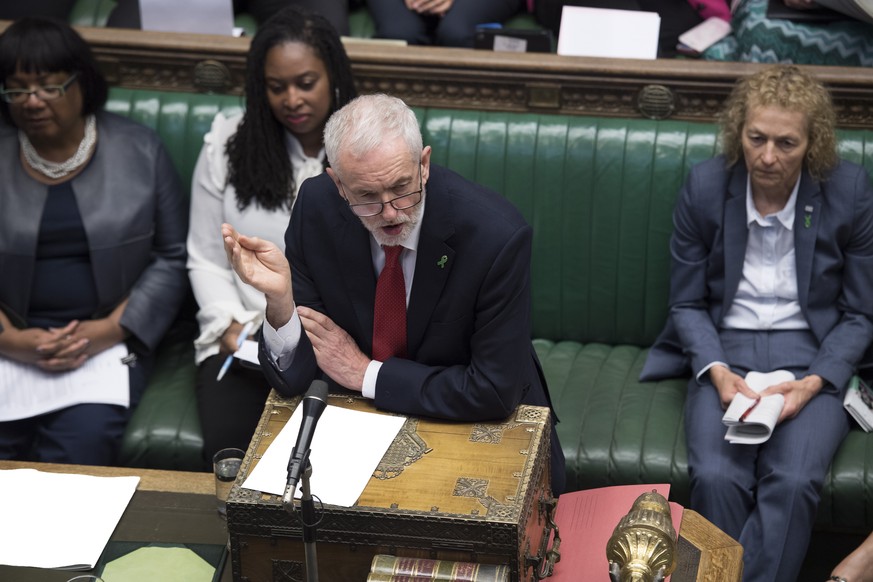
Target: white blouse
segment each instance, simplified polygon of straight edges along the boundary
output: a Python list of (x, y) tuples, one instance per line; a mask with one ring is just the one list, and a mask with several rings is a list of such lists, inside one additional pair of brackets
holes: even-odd
[[(195, 340), (196, 360), (198, 364), (208, 357), (218, 353), (222, 335), (234, 320), (243, 324), (252, 321), (257, 327), (263, 319), (266, 303), (263, 295), (241, 281), (227, 261), (220, 229), (223, 222), (231, 224), (242, 234), (259, 237), (273, 242), (284, 251), (284, 236), (289, 224), (290, 213), (287, 209), (267, 210), (252, 202), (242, 212), (238, 209), (235, 188), (227, 182), (228, 162), (225, 147), (228, 139), (235, 133), (242, 118), (242, 114), (227, 118), (220, 112), (213, 121), (211, 129), (204, 137), (204, 144), (196, 164), (192, 180), (189, 235), (187, 241), (189, 278), (199, 307), (197, 318), (200, 328), (200, 336)], [(296, 185), (295, 199), (301, 183), (308, 178), (321, 174), (323, 170), (324, 150), (320, 151), (317, 158), (306, 157), (298, 140), (286, 130), (286, 145), (292, 165)]]

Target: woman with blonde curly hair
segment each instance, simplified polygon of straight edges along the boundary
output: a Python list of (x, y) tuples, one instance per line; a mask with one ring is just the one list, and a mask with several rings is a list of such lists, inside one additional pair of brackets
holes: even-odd
[[(826, 471), (850, 425), (841, 403), (847, 386), (873, 336), (873, 190), (865, 169), (836, 157), (835, 116), (827, 89), (796, 66), (768, 68), (738, 82), (721, 116), (723, 154), (692, 168), (674, 212), (669, 325), (649, 354), (641, 379), (648, 380), (691, 373), (685, 411), (692, 507), (741, 543), (744, 549), (744, 581), (796, 581), (805, 555)], [(729, 443), (722, 420), (724, 410), (740, 394), (758, 403), (765, 395), (783, 403), (772, 435), (749, 444)], [(751, 372), (768, 373), (781, 370), (783, 379), (767, 379), (755, 391), (746, 377)]]

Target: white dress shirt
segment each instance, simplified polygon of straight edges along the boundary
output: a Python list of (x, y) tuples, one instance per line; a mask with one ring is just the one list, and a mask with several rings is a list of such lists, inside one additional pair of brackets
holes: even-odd
[[(226, 118), (220, 112), (214, 119), (210, 130), (204, 137), (204, 142), (192, 178), (190, 226), (187, 242), (189, 279), (199, 307), (197, 318), (201, 333), (195, 341), (195, 359), (198, 364), (208, 357), (218, 353), (222, 336), (233, 321), (245, 324), (251, 321), (259, 323), (263, 317), (266, 304), (263, 294), (241, 281), (228, 262), (219, 228), (223, 222), (231, 223), (239, 232), (271, 241), (284, 250), (284, 235), (288, 225), (290, 213), (288, 209), (267, 210), (253, 202), (241, 211), (238, 207), (235, 188), (227, 181), (228, 159), (225, 151), (227, 140), (236, 133), (242, 114)], [(324, 149), (314, 158), (306, 156), (298, 140), (286, 130), (285, 140), (295, 179), (297, 190), (304, 180), (323, 173)]]
[[(804, 317), (798, 299), (797, 276), (793, 229), (799, 183), (798, 179), (785, 206), (778, 213), (762, 216), (755, 207), (750, 182), (747, 180), (746, 209), (748, 236), (742, 274), (735, 296), (721, 323), (721, 329), (758, 330), (791, 330), (808, 329), (808, 323)], [(713, 366), (719, 364), (729, 367), (724, 362), (712, 362), (699, 372), (698, 379)]]
[[(295, 351), (299, 342), (302, 329), (299, 317), (295, 310), (292, 314), (291, 320), (276, 331), (265, 319), (263, 326), (263, 332), (265, 343), (270, 355), (281, 371), (285, 370), (292, 364)], [(424, 217), (424, 197), (421, 202), (422, 206), (420, 218), (414, 227), (407, 240), (402, 243), (404, 249), (401, 254), (400, 259), (406, 290), (406, 304), (409, 304), (417, 255), (417, 248), (420, 236), (421, 223)], [(362, 390), (362, 395), (368, 398), (374, 398), (377, 378), (382, 362), (375, 360), (371, 360), (365, 373)], [(385, 253), (371, 233), (369, 237), (374, 271), (377, 279), (383, 268), (385, 263)]]

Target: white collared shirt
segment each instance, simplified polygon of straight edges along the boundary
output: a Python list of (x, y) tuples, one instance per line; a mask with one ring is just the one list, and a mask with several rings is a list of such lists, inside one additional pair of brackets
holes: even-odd
[[(722, 329), (770, 330), (808, 329), (808, 323), (803, 315), (798, 299), (797, 275), (793, 228), (800, 180), (796, 183), (786, 204), (779, 212), (762, 217), (754, 205), (750, 179), (747, 179), (746, 200), (746, 211), (748, 236), (742, 274), (735, 297), (721, 323)], [(703, 367), (696, 376), (699, 381), (709, 369), (718, 364), (730, 368), (725, 362), (715, 361)]]
[[(302, 329), (299, 317), (295, 310), (292, 314), (291, 320), (278, 330), (274, 330), (265, 319), (263, 327), (263, 332), (266, 345), (271, 356), (280, 370), (286, 370), (291, 364), (299, 342)], [(417, 250), (425, 208), (425, 197), (421, 202), (422, 207), (419, 221), (415, 225), (408, 238), (401, 244), (404, 248), (401, 254), (400, 259), (406, 290), (406, 304), (409, 304), (417, 255)], [(369, 398), (374, 398), (377, 376), (383, 362), (371, 360), (366, 371), (363, 384), (362, 395)], [(385, 265), (385, 253), (371, 232), (369, 236), (373, 266), (377, 279)]]
[(742, 274), (734, 300), (724, 317), (721, 326), (726, 329), (763, 330), (785, 330), (808, 329), (808, 324), (802, 313), (798, 298), (797, 275), (793, 229), (799, 183), (798, 179), (784, 208), (777, 213), (762, 217), (755, 207), (750, 187), (747, 183), (746, 205), (748, 236)]

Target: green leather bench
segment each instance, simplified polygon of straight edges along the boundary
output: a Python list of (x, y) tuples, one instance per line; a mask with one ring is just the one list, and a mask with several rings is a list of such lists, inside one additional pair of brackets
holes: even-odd
[[(705, 123), (418, 108), (425, 141), (433, 147), (433, 160), (504, 194), (516, 204), (534, 227), (533, 274), (533, 333), (559, 417), (558, 431), (567, 460), (568, 490), (632, 483), (672, 483), (672, 499), (687, 504), (688, 484), (683, 418), (686, 378), (643, 384), (636, 381), (647, 351), (665, 320), (670, 262), (668, 244), (674, 200), (690, 166), (716, 153), (716, 125)], [(158, 369), (129, 426), (123, 448), (124, 464), (169, 469), (205, 470), (193, 388), (193, 336), (192, 306), (160, 348)], [(238, 97), (112, 88), (108, 108), (155, 128), (165, 141), (185, 183), (189, 182), (203, 136), (215, 112), (239, 110)], [(820, 529), (867, 531), (873, 526), (873, 477), (873, 437), (855, 428), (843, 444), (826, 483), (819, 515)], [(873, 131), (841, 131), (841, 154), (873, 171)]]

